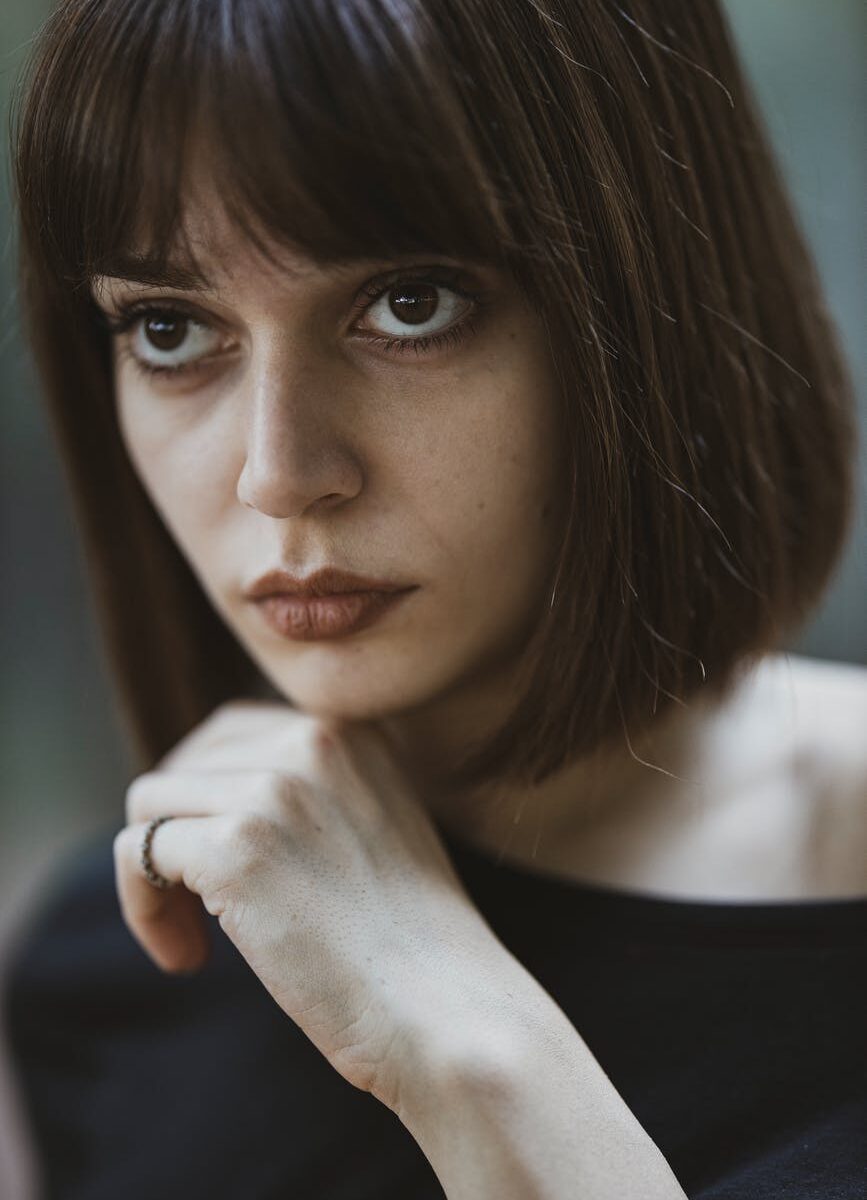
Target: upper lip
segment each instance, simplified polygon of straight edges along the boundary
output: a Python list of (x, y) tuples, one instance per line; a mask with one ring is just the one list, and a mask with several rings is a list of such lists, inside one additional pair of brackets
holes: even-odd
[(278, 594), (290, 594), (311, 597), (372, 590), (387, 592), (405, 590), (407, 585), (365, 577), (333, 567), (324, 567), (303, 578), (294, 576), (282, 569), (269, 570), (243, 591), (246, 598), (255, 599)]

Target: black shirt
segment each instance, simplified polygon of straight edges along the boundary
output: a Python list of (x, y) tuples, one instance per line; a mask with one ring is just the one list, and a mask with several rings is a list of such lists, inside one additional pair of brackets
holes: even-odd
[[(49, 1200), (443, 1200), (444, 1191), (415, 1141), (392, 1112), (342, 1079), (266, 991), (212, 916), (205, 915), (212, 938), (211, 960), (196, 976), (163, 974), (131, 937), (118, 910), (111, 830), (71, 855), (13, 945), (3, 978), (5, 1031)], [(561, 1006), (645, 1130), (653, 1138), (692, 1200), (865, 1200), (867, 1185), (867, 899), (747, 904), (667, 900), (554, 878), (492, 857), (446, 836), (444, 841), (471, 897), (496, 934)]]

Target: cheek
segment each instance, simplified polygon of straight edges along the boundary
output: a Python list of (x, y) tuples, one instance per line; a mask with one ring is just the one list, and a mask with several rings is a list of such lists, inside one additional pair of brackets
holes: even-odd
[(552, 385), (540, 387), (538, 373), (523, 379), (513, 372), (498, 381), (504, 386), (485, 387), (457, 414), (453, 412), (438, 440), (427, 441), (414, 481), (416, 494), (414, 507), (471, 592), (487, 591), (489, 605), (525, 604), (552, 559), (560, 511), (557, 497), (562, 494), (562, 441), (557, 432), (557, 408)]
[(172, 401), (146, 397), (134, 388), (128, 388), (121, 396), (118, 408), (118, 420), (122, 440), (133, 469), (156, 510), (175, 539), (188, 555), (194, 558), (210, 510), (221, 495), (217, 474), (219, 467), (212, 438), (185, 415), (180, 405), (177, 412), (166, 408)]

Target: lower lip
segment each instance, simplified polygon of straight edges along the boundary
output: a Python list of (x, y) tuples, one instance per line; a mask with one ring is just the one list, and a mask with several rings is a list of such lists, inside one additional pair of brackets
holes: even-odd
[(280, 635), (298, 641), (308, 641), (334, 639), (354, 634), (368, 627), (394, 607), (415, 588), (392, 592), (367, 591), (306, 598), (286, 593), (269, 596), (256, 601), (267, 623)]

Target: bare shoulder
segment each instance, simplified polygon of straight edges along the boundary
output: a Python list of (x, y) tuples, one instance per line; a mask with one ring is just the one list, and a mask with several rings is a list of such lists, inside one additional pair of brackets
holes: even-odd
[(751, 701), (762, 707), (770, 720), (777, 724), (783, 745), (789, 744), (804, 770), (834, 774), (842, 784), (867, 784), (867, 667), (791, 654), (773, 654), (766, 657), (755, 672)]
[(725, 742), (729, 752), (736, 751), (740, 785), (749, 780), (756, 788), (764, 781), (773, 781), (793, 844), (800, 846), (799, 869), (807, 895), (867, 895), (867, 667), (780, 653), (766, 656), (742, 682), (727, 708)]
[(644, 781), (640, 804), (624, 788), (620, 805), (608, 805), (548, 850), (548, 867), (567, 877), (669, 898), (722, 902), (792, 902), (867, 897), (867, 668), (774, 653), (745, 670), (724, 699), (694, 703), (673, 731), (672, 743), (655, 745), (653, 762), (662, 769)]

